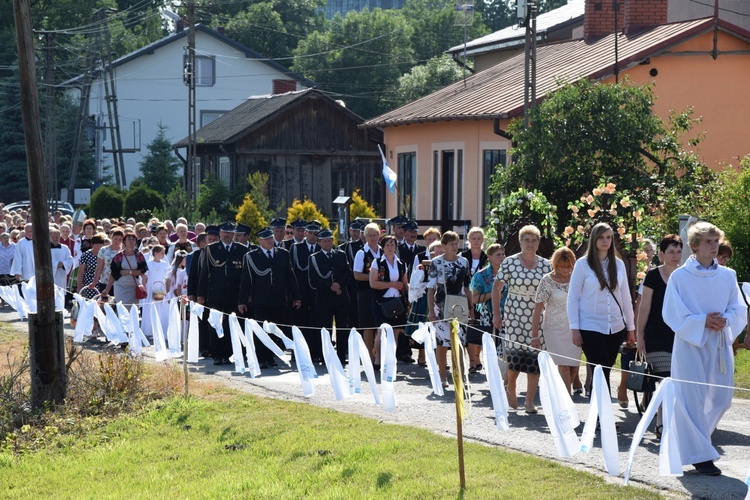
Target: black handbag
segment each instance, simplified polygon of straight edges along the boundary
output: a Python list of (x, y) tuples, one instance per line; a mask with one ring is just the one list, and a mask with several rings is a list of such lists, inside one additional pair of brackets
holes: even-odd
[(469, 319), (468, 322), (468, 327), (466, 333), (466, 344), (482, 345), (483, 341), (482, 342), (483, 334), (487, 332), (491, 333), (491, 326), (484, 326), (480, 324), (479, 320), (475, 319)]
[(403, 314), (405, 310), (401, 297), (394, 297), (379, 303), (381, 310), (386, 318), (392, 318), (397, 317)]
[(627, 389), (637, 392), (645, 392), (649, 387), (649, 376), (652, 372), (651, 367), (644, 357), (641, 353), (637, 354), (634, 360), (630, 362), (628, 369), (629, 371), (626, 383)]

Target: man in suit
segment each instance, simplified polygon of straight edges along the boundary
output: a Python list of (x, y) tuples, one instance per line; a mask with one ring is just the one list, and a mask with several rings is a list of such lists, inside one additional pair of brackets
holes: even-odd
[(284, 247), (291, 252), (292, 246), (297, 243), (301, 243), (305, 238), (305, 229), (308, 223), (308, 222), (302, 219), (297, 219), (291, 223), (293, 230), (293, 237), (290, 239), (284, 241)]
[[(187, 291), (189, 300), (195, 302), (196, 300), (199, 280), (201, 268), (205, 265), (205, 256), (204, 251), (206, 246), (219, 241), (219, 228), (215, 225), (211, 225), (206, 228), (206, 232), (200, 235), (196, 238), (199, 248), (187, 256), (186, 265), (188, 272), (188, 287)], [(205, 309), (199, 324), (199, 348), (200, 356), (206, 358), (211, 356), (210, 327), (207, 322), (209, 310)]]
[[(289, 252), (285, 249), (274, 245), (273, 230), (266, 228), (256, 233), (259, 240), (259, 247), (247, 253), (244, 258), (242, 274), (238, 299), (239, 303), (238, 308), (240, 314), (246, 314), (251, 306), (253, 310), (253, 316), (258, 322), (267, 321), (279, 324), (288, 323), (287, 304), (291, 302), (293, 308), (297, 309), (301, 307), (298, 284), (291, 263)], [(261, 369), (277, 365), (272, 352), (255, 338), (256, 352)]]
[[(334, 318), (336, 325), (336, 350), (341, 363), (345, 365), (348, 345), (348, 312), (350, 299), (348, 292), (348, 286), (354, 279), (345, 253), (333, 246), (333, 235), (330, 230), (326, 229), (318, 233), (318, 240), (321, 250), (311, 255), (309, 259), (309, 284), (313, 290), (318, 326), (327, 328), (331, 332)], [(320, 335), (318, 335), (314, 350), (310, 345), (311, 353), (319, 351), (322, 358), (322, 347), (320, 343)]]
[(418, 226), (415, 220), (410, 220), (403, 226), (404, 232), (404, 242), (398, 245), (397, 251), (400, 260), (406, 264), (409, 277), (411, 277), (412, 268), (416, 255), (423, 253), (426, 249), (426, 247), (416, 243), (418, 236)]
[[(359, 250), (363, 249), (364, 242), (361, 238), (361, 232), (366, 222), (357, 219), (351, 222), (349, 229), (350, 240), (340, 245), (339, 249), (346, 255), (349, 268), (353, 270), (355, 256)], [(347, 292), (349, 296), (349, 303), (348, 326), (352, 327), (357, 325), (359, 317), (357, 303), (357, 297), (358, 289), (356, 280), (352, 279), (347, 288)]]
[(404, 231), (403, 227), (409, 220), (405, 215), (400, 214), (395, 217), (389, 220), (388, 224), (391, 228), (396, 239), (397, 245), (403, 244), (404, 240)]
[(273, 239), (274, 247), (283, 247), (284, 243), (285, 234), (286, 228), (286, 219), (277, 217), (273, 219), (270, 223), (270, 227), (273, 233)]
[(208, 308), (224, 312), (223, 323), (224, 336), (220, 339), (215, 333), (211, 335), (211, 351), (215, 365), (229, 364), (229, 358), (232, 354), (232, 349), (229, 331), (228, 315), (233, 312), (238, 313), (238, 299), (244, 254), (248, 253), (245, 247), (233, 241), (235, 226), (230, 222), (224, 222), (219, 226), (220, 234), (220, 241), (207, 246), (204, 250), (205, 256), (205, 264), (201, 268), (198, 282), (197, 297), (198, 304), (205, 304)]
[[(294, 314), (294, 324), (299, 327), (309, 344), (313, 331), (319, 336), (319, 331), (316, 331), (316, 321), (314, 315), (313, 303), (314, 299), (308, 277), (309, 267), (309, 256), (320, 250), (317, 240), (317, 235), (321, 228), (321, 224), (317, 221), (312, 221), (306, 226), (305, 233), (305, 239), (301, 242), (292, 245), (291, 252), (291, 260), (300, 290), (301, 306)], [(313, 355), (313, 361), (319, 361), (322, 359)]]
[(243, 245), (248, 252), (254, 249), (258, 248), (258, 245), (249, 242), (249, 236), (251, 232), (251, 228), (249, 226), (239, 223), (236, 225), (235, 232), (234, 241), (239, 244)]

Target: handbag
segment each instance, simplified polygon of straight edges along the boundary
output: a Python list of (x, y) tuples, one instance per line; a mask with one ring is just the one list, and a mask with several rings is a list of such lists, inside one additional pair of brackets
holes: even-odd
[(467, 324), (469, 319), (469, 310), (467, 297), (460, 295), (452, 295), (448, 294), (447, 285), (444, 269), (445, 265), (445, 261), (441, 261), (441, 270), (444, 282), (445, 298), (445, 305), (443, 313), (443, 319), (457, 319), (460, 324)]
[(633, 361), (630, 362), (629, 367), (629, 371), (626, 383), (627, 388), (635, 392), (643, 392), (648, 389), (648, 378), (652, 371), (650, 366), (642, 354), (638, 353)]
[(132, 268), (128, 262), (127, 257), (123, 256), (123, 261), (127, 263), (131, 271), (131, 276), (134, 281), (136, 285), (135, 290), (136, 299), (140, 300), (148, 298), (148, 293), (144, 285), (138, 283), (138, 281), (135, 276), (132, 275)]
[(392, 318), (397, 317), (403, 314), (405, 310), (401, 297), (394, 297), (379, 303), (381, 310), (383, 314), (386, 318)]
[(466, 334), (466, 344), (482, 345), (483, 341), (482, 340), (484, 333), (491, 333), (492, 327), (490, 326), (485, 326), (481, 325), (479, 320), (475, 319), (468, 319), (468, 326)]

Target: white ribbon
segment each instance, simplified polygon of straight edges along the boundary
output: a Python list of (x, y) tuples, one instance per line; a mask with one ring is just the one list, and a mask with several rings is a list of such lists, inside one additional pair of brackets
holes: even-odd
[(23, 282), (21, 286), (23, 293), (23, 300), (27, 306), (26, 311), (26, 317), (29, 314), (36, 314), (37, 310), (37, 305), (36, 282), (35, 277), (31, 277), (27, 282)]
[(74, 333), (74, 342), (82, 342), (84, 335), (91, 336), (94, 325), (94, 309), (98, 305), (93, 301), (89, 301), (80, 295), (78, 294), (74, 294), (74, 299), (78, 302), (79, 310)]
[(369, 352), (362, 337), (356, 329), (352, 327), (348, 341), (349, 349), (349, 356), (348, 373), (350, 389), (354, 395), (361, 393), (361, 372), (363, 367), (372, 392), (376, 405), (380, 406), (381, 402), (373, 367)]
[(62, 311), (64, 316), (68, 316), (69, 314), (65, 307), (65, 289), (62, 288), (55, 285), (55, 307), (56, 311)]
[(248, 372), (252, 378), (261, 375), (261, 372), (255, 348), (253, 329), (249, 320), (245, 318), (245, 323), (244, 332), (245, 336), (246, 356), (248, 367)]
[[(499, 364), (496, 354), (496, 348), (492, 336), (488, 333), (484, 333), (482, 338), (483, 352), (488, 382), (495, 415), (496, 425), (499, 431), (509, 431), (508, 417), (509, 405)], [(545, 416), (548, 411), (545, 410)]]
[(129, 339), (124, 329), (122, 324), (110, 304), (104, 304), (104, 311), (106, 316), (105, 321), (109, 331), (108, 339), (117, 345), (121, 344), (128, 343)]
[(408, 297), (409, 302), (413, 303), (418, 301), (425, 293), (427, 284), (424, 279), (424, 271), (420, 266), (419, 268), (414, 269), (409, 282)]
[(292, 340), (287, 337), (283, 332), (275, 323), (264, 321), (263, 326), (263, 330), (268, 333), (274, 334), (276, 336), (281, 339), (286, 349), (293, 349), (293, 344)]
[(192, 301), (190, 304), (190, 315), (188, 333), (188, 346), (187, 361), (191, 363), (197, 363), (199, 360), (199, 322), (204, 310), (204, 306)]
[(169, 358), (169, 353), (165, 339), (161, 321), (156, 307), (150, 307), (150, 315), (152, 330), (152, 335), (154, 342), (154, 350), (155, 360), (162, 361)]
[(659, 456), (659, 475), (664, 476), (682, 476), (683, 472), (676, 432), (674, 425), (674, 417), (676, 400), (673, 379), (667, 378), (660, 383), (636, 428), (630, 448), (628, 460), (624, 477), (624, 485), (628, 484), (635, 452), (643, 437), (648, 426), (655, 416), (660, 405), (662, 409), (662, 433)]
[(258, 324), (256, 320), (249, 318), (249, 322), (253, 332), (264, 345), (289, 366), (292, 365), (285, 359), (283, 351), (279, 347), (268, 335), (264, 329)]
[(12, 309), (18, 311), (18, 306), (16, 302), (16, 295), (13, 289), (18, 287), (12, 286), (0, 286), (0, 298), (6, 302)]
[(576, 433), (576, 429), (580, 423), (577, 411), (558, 369), (551, 357), (545, 350), (538, 354), (538, 361), (540, 369), (540, 397), (544, 415), (553, 438), (560, 458), (572, 456), (582, 450), (581, 443)]
[(118, 302), (116, 305), (117, 313), (118, 318), (123, 327), (124, 331), (129, 334), (132, 334), (132, 327), (128, 311), (122, 302)]
[(296, 326), (292, 326), (292, 332), (294, 345), (295, 359), (296, 364), (305, 397), (309, 397), (315, 394), (314, 384), (314, 380), (318, 378), (314, 365), (312, 361), (308, 346), (301, 332)]
[(26, 319), (29, 313), (29, 308), (27, 303), (25, 299), (21, 295), (21, 291), (19, 286), (13, 286), (13, 291), (15, 298), (16, 310), (21, 320)]
[(178, 304), (178, 299), (172, 299), (168, 304), (168, 317), (167, 338), (170, 355), (174, 357), (179, 357), (182, 355), (181, 348), (181, 324), (182, 324), (180, 312)]
[(336, 400), (341, 400), (352, 395), (350, 391), (347, 375), (338, 357), (335, 349), (332, 343), (331, 335), (325, 328), (321, 328), (322, 348), (325, 364), (330, 377), (331, 383)]
[(209, 315), (208, 321), (211, 326), (215, 329), (216, 333), (219, 338), (223, 338), (224, 334), (223, 329), (223, 313), (217, 310), (211, 309)]
[(134, 304), (131, 307), (129, 317), (131, 325), (130, 327), (132, 336), (131, 335), (130, 348), (132, 353), (138, 355), (142, 353), (142, 347), (147, 347), (151, 345), (140, 327), (140, 321), (139, 317), (138, 306)]
[(412, 332), (412, 339), (424, 345), (425, 359), (434, 395), (444, 396), (444, 391), (440, 377), (435, 354), (436, 342), (434, 326), (430, 323), (422, 323), (420, 322), (416, 331)]
[(243, 358), (242, 345), (244, 341), (240, 340), (245, 338), (235, 313), (231, 313), (229, 316), (229, 324), (230, 336), (233, 354), (233, 360), (235, 367), (235, 371), (244, 374), (246, 370), (245, 367), (245, 363)]
[(605, 464), (605, 468), (609, 475), (615, 476), (619, 475), (620, 469), (618, 451), (618, 441), (608, 385), (600, 365), (596, 365), (594, 369), (592, 392), (589, 411), (581, 438), (581, 452), (589, 454), (592, 447), (596, 428), (597, 416), (601, 423), (600, 428), (602, 448)]
[(383, 399), (383, 409), (389, 413), (393, 413), (396, 407), (396, 403), (394, 385), (396, 378), (397, 369), (396, 358), (396, 346), (395, 337), (391, 325), (384, 323), (380, 325), (381, 334), (380, 338), (381, 344), (380, 348), (381, 364), (381, 384)]

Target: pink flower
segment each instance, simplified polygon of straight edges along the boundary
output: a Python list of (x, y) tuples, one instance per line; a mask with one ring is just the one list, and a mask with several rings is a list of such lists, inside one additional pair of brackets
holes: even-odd
[(645, 272), (642, 271), (637, 273), (637, 279), (639, 280), (643, 280), (645, 277)]
[(628, 198), (624, 198), (620, 200), (620, 205), (624, 208), (626, 208), (630, 206), (631, 204)]
[(585, 200), (588, 204), (589, 204), (593, 203), (594, 199), (592, 195), (588, 195)]
[(597, 211), (592, 209), (588, 209), (587, 212), (589, 216), (593, 218), (596, 215)]
[(617, 230), (618, 234), (622, 236), (624, 233), (625, 235), (626, 229), (623, 227), (619, 227)]
[(579, 212), (579, 208), (575, 205), (572, 205), (570, 209), (573, 213), (577, 214)]
[(567, 236), (569, 236), (575, 231), (573, 227), (569, 226), (566, 226), (564, 230), (564, 234)]
[(585, 232), (585, 228), (581, 225), (580, 224), (577, 228), (577, 231), (582, 234)]
[(615, 191), (616, 186), (615, 184), (610, 182), (610, 183), (607, 184), (604, 189), (604, 192), (608, 194), (613, 194)]
[(592, 193), (593, 193), (594, 196), (600, 196), (602, 194), (602, 190), (598, 188), (594, 188)]

